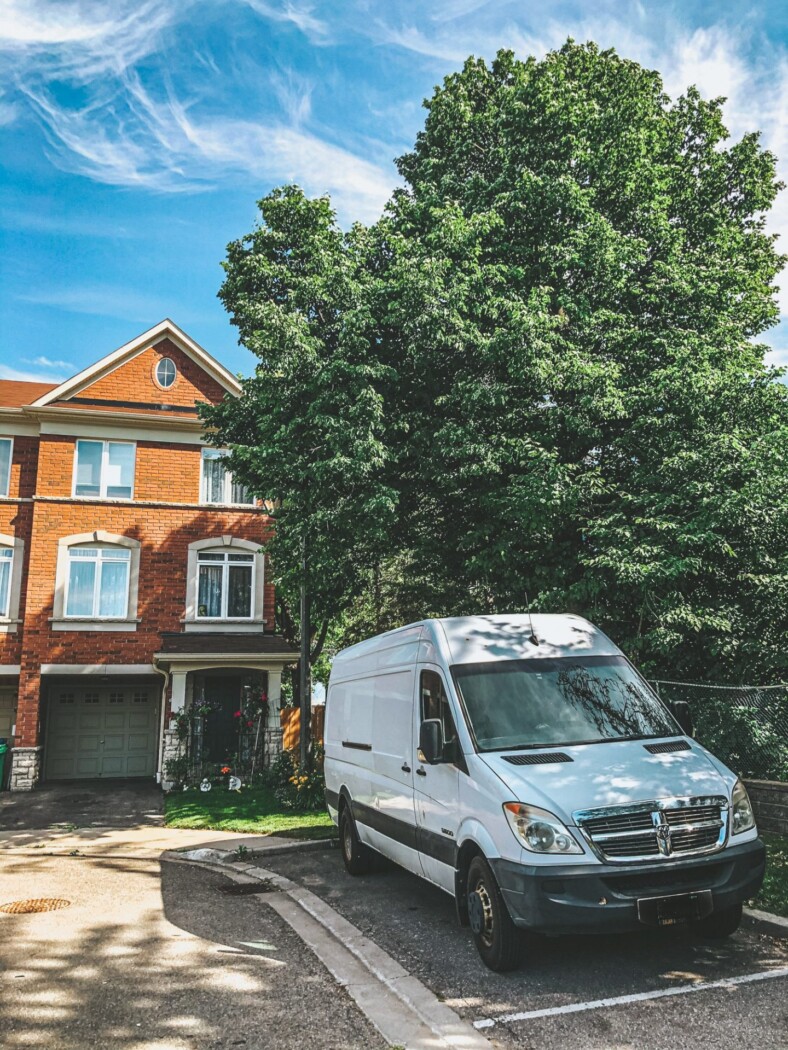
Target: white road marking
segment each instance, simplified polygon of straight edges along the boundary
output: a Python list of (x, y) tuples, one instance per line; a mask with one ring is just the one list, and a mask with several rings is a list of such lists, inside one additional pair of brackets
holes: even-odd
[(572, 1003), (557, 1007), (508, 1014), (497, 1017), (473, 1021), (474, 1026), (478, 1029), (488, 1028), (498, 1024), (506, 1024), (526, 1020), (580, 1012), (687, 994), (714, 989), (722, 989), (738, 985), (788, 976), (788, 967), (716, 980), (614, 997), (579, 1003)]

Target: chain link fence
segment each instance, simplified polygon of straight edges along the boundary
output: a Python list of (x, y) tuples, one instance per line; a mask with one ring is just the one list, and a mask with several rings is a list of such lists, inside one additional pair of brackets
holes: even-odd
[(735, 772), (746, 778), (788, 782), (788, 686), (720, 686), (657, 680), (651, 683), (665, 702), (687, 701), (693, 716), (696, 738)]

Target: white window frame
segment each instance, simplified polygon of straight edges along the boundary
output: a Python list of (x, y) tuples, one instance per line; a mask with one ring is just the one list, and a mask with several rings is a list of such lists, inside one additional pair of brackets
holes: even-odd
[(0, 443), (8, 442), (9, 446), (8, 469), (6, 479), (0, 478), (0, 497), (8, 497), (10, 494), (10, 484), (13, 460), (14, 442), (13, 437), (1, 436)]
[[(130, 585), (131, 553), (128, 549), (112, 545), (100, 545), (94, 543), (82, 545), (72, 545), (68, 550), (68, 568), (64, 598), (64, 619), (126, 620), (128, 613), (128, 604)], [(118, 615), (101, 614), (99, 610), (101, 595), (101, 586), (103, 578), (103, 564), (114, 562), (120, 563), (126, 566), (126, 578), (125, 599), (123, 612)], [(81, 561), (95, 566), (91, 612), (86, 613), (69, 613), (68, 609), (72, 564)], [(76, 559), (72, 553), (77, 550), (87, 550), (96, 552), (95, 558)], [(125, 557), (113, 556), (113, 552), (123, 550), (127, 553)]]
[[(197, 554), (197, 596), (196, 619), (201, 622), (224, 622), (231, 621), (248, 622), (252, 620), (254, 615), (255, 579), (255, 563), (254, 556), (246, 552), (231, 548), (203, 550)], [(251, 557), (251, 561), (238, 562), (234, 564), (247, 566), (251, 572), (250, 589), (250, 611), (248, 616), (236, 616), (232, 617), (228, 616), (229, 593), (229, 570), (233, 563), (230, 559), (233, 554), (242, 554), (245, 558)], [(201, 615), (199, 611), (199, 588), (200, 568), (205, 565), (222, 568), (221, 581), (221, 612), (219, 616), (213, 616)], [(207, 554), (222, 555), (222, 561), (205, 562), (201, 560), (201, 556)]]
[[(178, 369), (174, 360), (170, 357), (166, 355), (158, 359), (154, 367), (154, 378), (158, 387), (163, 390), (170, 390), (176, 383), (178, 376)], [(173, 374), (172, 381), (168, 384), (162, 383), (159, 377), (159, 369), (165, 362), (169, 362), (173, 369)]]
[[(106, 500), (128, 502), (133, 500), (136, 476), (136, 442), (128, 441), (119, 441), (112, 439), (88, 438), (80, 438), (75, 441), (72, 481), (72, 496), (79, 499), (96, 500)], [(109, 444), (130, 446), (133, 450), (132, 469), (131, 492), (129, 496), (107, 496), (107, 478), (109, 462)], [(79, 451), (79, 445), (85, 443), (102, 444), (102, 452), (99, 483), (100, 491), (99, 495), (83, 495), (77, 493), (77, 482)]]
[(9, 586), (6, 610), (0, 609), (0, 634), (9, 633), (15, 633), (20, 622), (19, 614), (21, 599), (21, 585), (24, 560), (24, 541), (18, 537), (7, 534), (0, 534), (0, 549), (11, 549)]
[(219, 450), (204, 446), (201, 451), (200, 478), (200, 504), (208, 506), (227, 506), (254, 507), (258, 504), (255, 497), (251, 496), (249, 502), (233, 502), (231, 498), (232, 494), (233, 477), (230, 471), (225, 469), (222, 496), (222, 500), (218, 502), (208, 501), (206, 489), (205, 466), (206, 462), (224, 459), (229, 454), (227, 450)]
[[(139, 541), (130, 537), (109, 533), (101, 530), (88, 533), (76, 534), (60, 538), (58, 542), (58, 554), (51, 626), (54, 631), (136, 631), (139, 620), (137, 613), (139, 586), (140, 552), (141, 546)], [(121, 547), (130, 550), (126, 609), (123, 617), (66, 615), (70, 567), (70, 547), (94, 547)]]
[[(192, 542), (188, 547), (185, 615), (182, 620), (185, 632), (215, 631), (219, 624), (232, 624), (234, 631), (258, 633), (265, 622), (263, 618), (265, 587), (265, 563), (260, 542), (242, 539), (227, 535)], [(237, 617), (219, 618), (198, 616), (199, 576), (199, 553), (220, 553), (224, 551), (254, 555), (252, 566), (252, 617)]]

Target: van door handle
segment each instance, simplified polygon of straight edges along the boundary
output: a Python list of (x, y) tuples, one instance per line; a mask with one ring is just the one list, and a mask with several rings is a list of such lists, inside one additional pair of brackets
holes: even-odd
[(401, 770), (405, 773), (410, 773), (411, 771), (411, 767), (406, 763), (401, 766)]
[(420, 768), (416, 770), (417, 775), (423, 776), (427, 775), (426, 771), (422, 768)]

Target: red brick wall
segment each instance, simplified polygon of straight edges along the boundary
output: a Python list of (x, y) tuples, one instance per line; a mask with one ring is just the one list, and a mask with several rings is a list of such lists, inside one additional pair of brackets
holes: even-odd
[[(222, 387), (168, 339), (164, 339), (74, 395), (81, 398), (160, 403), (192, 407), (196, 401), (215, 403), (223, 398), (225, 391)], [(163, 390), (154, 380), (155, 365), (164, 357), (170, 357), (176, 365), (177, 375), (173, 385)]]
[[(196, 504), (200, 502), (201, 447), (196, 445), (181, 445), (139, 441), (136, 445), (136, 456), (133, 499), (143, 501), (159, 501)], [(72, 497), (74, 458), (77, 438), (45, 435), (41, 439), (39, 479), (37, 496)], [(107, 427), (106, 438), (112, 440), (111, 428)]]
[[(30, 747), (38, 741), (38, 669), (41, 663), (95, 664), (105, 662), (127, 664), (149, 663), (160, 646), (161, 631), (181, 631), (186, 599), (188, 545), (194, 541), (227, 534), (261, 543), (270, 536), (269, 518), (259, 512), (202, 510), (110, 504), (91, 505), (80, 502), (38, 502), (36, 508), (32, 534), (27, 610), (25, 616), (17, 743)], [(51, 629), (59, 537), (98, 529), (137, 539), (141, 543), (137, 630), (131, 632), (55, 631)], [(263, 614), (271, 631), (274, 613), (274, 587), (266, 582)]]
[[(24, 618), (27, 575), (27, 557), (30, 547), (33, 512), (33, 503), (21, 501), (32, 497), (35, 490), (38, 443), (38, 437), (16, 436), (14, 440), (8, 500), (0, 500), (0, 533), (22, 539), (25, 544), (25, 557), (23, 568), (20, 618)], [(0, 633), (0, 664), (19, 664), (22, 645), (22, 635), (19, 624), (16, 632)], [(19, 567), (15, 564), (15, 573)]]

